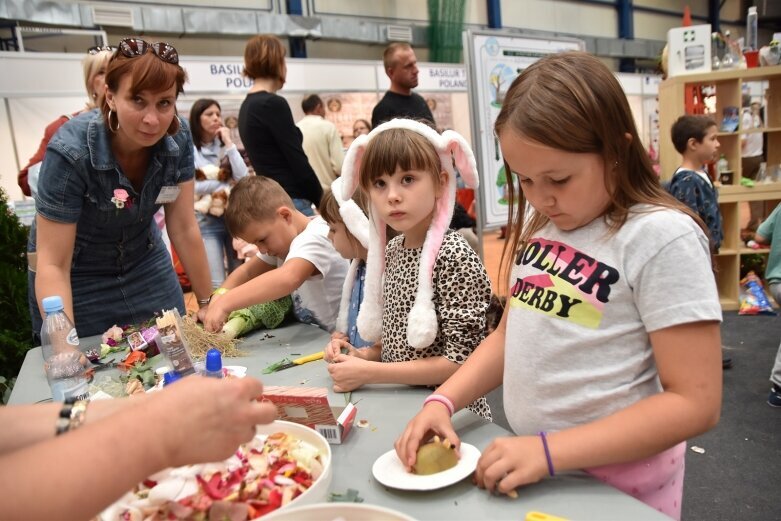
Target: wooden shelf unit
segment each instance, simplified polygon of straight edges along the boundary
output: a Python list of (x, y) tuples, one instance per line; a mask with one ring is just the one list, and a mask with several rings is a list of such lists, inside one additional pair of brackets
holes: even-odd
[(764, 129), (740, 129), (735, 132), (719, 132), (718, 137), (721, 147), (721, 152), (726, 158), (733, 173), (732, 184), (719, 187), (719, 204), (723, 218), (724, 238), (719, 253), (714, 257), (717, 285), (722, 308), (726, 310), (738, 309), (740, 267), (742, 255), (767, 253), (767, 249), (754, 250), (746, 247), (740, 236), (740, 224), (746, 220), (747, 201), (781, 202), (781, 182), (768, 183), (760, 182), (751, 189), (740, 185), (741, 172), (740, 135), (761, 132), (768, 136), (766, 153), (768, 173), (773, 166), (781, 164), (781, 66), (746, 69), (734, 69), (703, 74), (685, 75), (667, 79), (660, 84), (659, 93), (660, 155), (661, 178), (668, 181), (682, 160), (671, 142), (670, 130), (676, 119), (685, 113), (685, 89), (687, 85), (713, 86), (716, 98), (716, 113), (711, 115), (721, 127), (724, 107), (738, 107), (741, 115), (742, 83), (762, 81), (767, 82)]

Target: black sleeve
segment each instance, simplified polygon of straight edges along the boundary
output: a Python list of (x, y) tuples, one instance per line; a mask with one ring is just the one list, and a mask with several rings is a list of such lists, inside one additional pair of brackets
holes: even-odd
[(371, 123), (373, 129), (379, 125), (387, 120), (387, 112), (383, 106), (383, 100), (381, 100), (374, 108), (372, 112)]
[(273, 116), (269, 121), (276, 121), (271, 133), (290, 166), (291, 174), (295, 176), (296, 183), (300, 188), (304, 197), (317, 206), (322, 198), (322, 187), (303, 150), (302, 145), (303, 137), (299, 128), (295, 125), (290, 108), (286, 100), (279, 96), (275, 96), (269, 103), (269, 108)]
[(470, 217), (464, 207), (456, 201), (454, 205), (454, 210), (450, 225), (450, 228), (457, 230), (463, 228), (473, 228), (476, 224), (475, 220)]

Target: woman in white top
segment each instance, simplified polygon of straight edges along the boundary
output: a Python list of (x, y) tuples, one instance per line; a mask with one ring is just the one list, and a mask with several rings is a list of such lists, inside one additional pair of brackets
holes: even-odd
[[(230, 131), (223, 123), (221, 115), (221, 108), (218, 102), (212, 99), (199, 99), (193, 104), (190, 114), (190, 124), (194, 147), (194, 165), (197, 170), (215, 166), (232, 170), (229, 180), (211, 179), (195, 180), (195, 197), (212, 196), (220, 192), (229, 193), (232, 181), (237, 181), (248, 174), (248, 169), (241, 154), (231, 138)], [(225, 261), (226, 257), (229, 273), (240, 264), (232, 245), (231, 237), (227, 231), (222, 215), (216, 216), (206, 212), (197, 211), (196, 215), (206, 249), (213, 289), (220, 287), (226, 276)]]

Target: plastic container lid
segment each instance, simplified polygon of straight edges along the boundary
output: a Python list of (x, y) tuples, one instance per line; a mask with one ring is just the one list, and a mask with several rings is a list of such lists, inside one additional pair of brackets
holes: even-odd
[(170, 371), (166, 373), (165, 373), (163, 378), (164, 382), (164, 386), (168, 385), (180, 379), (181, 379), (181, 375), (176, 371)]
[(50, 296), (42, 299), (42, 304), (44, 312), (48, 314), (53, 312), (62, 311), (64, 308), (61, 296)]
[(205, 368), (207, 372), (217, 372), (222, 370), (222, 365), (221, 354), (219, 350), (212, 348), (207, 351), (205, 364)]

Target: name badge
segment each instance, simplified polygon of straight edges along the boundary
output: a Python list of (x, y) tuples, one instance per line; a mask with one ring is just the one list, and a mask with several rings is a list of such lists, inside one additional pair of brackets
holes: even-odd
[(176, 200), (181, 190), (179, 186), (166, 186), (162, 187), (156, 200), (154, 204), (165, 204), (173, 202)]

